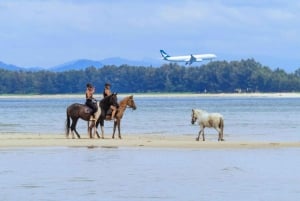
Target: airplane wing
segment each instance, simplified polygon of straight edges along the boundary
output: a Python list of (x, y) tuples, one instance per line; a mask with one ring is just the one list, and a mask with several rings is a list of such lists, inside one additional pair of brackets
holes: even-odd
[(186, 61), (186, 65), (189, 64), (190, 65), (194, 62), (198, 61), (202, 61), (202, 59), (200, 59), (200, 60), (196, 58), (196, 57), (191, 54), (189, 59), (188, 60), (184, 60)]

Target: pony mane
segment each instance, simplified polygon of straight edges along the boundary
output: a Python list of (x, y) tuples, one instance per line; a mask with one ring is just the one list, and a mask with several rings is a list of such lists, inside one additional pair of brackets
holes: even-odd
[(195, 112), (194, 113), (198, 114), (203, 113), (208, 113), (204, 110), (200, 109), (191, 109)]

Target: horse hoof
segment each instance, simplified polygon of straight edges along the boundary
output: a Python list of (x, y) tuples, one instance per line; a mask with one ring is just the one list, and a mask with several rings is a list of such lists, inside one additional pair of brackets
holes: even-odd
[(196, 141), (199, 141), (199, 138), (196, 138)]

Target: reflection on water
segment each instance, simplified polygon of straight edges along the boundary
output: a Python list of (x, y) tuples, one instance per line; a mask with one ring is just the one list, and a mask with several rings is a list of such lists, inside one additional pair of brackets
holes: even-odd
[[(273, 98), (251, 97), (204, 97), (182, 96), (175, 97), (161, 96), (136, 96), (134, 98), (137, 106), (137, 110), (127, 109), (122, 122), (122, 132), (124, 135), (133, 134), (150, 134), (173, 135), (187, 135), (196, 136), (199, 130), (198, 126), (191, 124), (191, 108), (201, 108), (210, 112), (217, 112), (222, 113), (225, 119), (225, 139), (230, 140), (248, 140), (299, 141), (300, 137), (299, 133), (300, 125), (299, 119), (300, 113), (300, 98)], [(38, 98), (20, 98), (16, 99), (2, 98), (0, 100), (1, 107), (0, 126), (0, 133), (11, 133), (64, 134), (65, 129), (66, 111), (67, 106), (76, 102), (83, 103), (85, 99), (73, 98)], [(217, 136), (216, 131), (212, 129), (206, 129), (207, 140), (215, 140)], [(78, 124), (78, 131), (84, 135), (87, 133), (86, 126), (86, 122), (81, 120)], [(110, 135), (112, 131), (113, 122), (105, 122), (106, 135)], [(124, 96), (120, 95), (117, 99), (121, 100)]]
[(0, 149), (0, 159), (1, 163), (0, 170), (0, 199), (14, 201), (26, 199), (35, 200), (131, 200), (234, 200), (252, 201), (257, 200), (299, 200), (300, 196), (299, 186), (300, 174), (297, 174), (299, 161), (297, 157), (300, 153), (300, 149), (273, 149), (209, 150), (141, 149), (135, 148), (108, 149), (100, 148), (93, 149), (80, 148), (29, 148), (25, 149)]

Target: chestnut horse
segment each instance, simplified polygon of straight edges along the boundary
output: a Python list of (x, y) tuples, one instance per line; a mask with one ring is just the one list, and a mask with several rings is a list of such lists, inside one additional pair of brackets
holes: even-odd
[[(119, 106), (116, 113), (114, 123), (113, 129), (113, 133), (112, 138), (114, 138), (116, 128), (118, 128), (118, 135), (119, 139), (122, 139), (120, 129), (121, 120), (127, 107), (131, 108), (135, 111), (136, 107), (133, 97), (133, 95), (126, 97), (119, 102)], [(97, 128), (100, 122), (101, 131), (101, 135), (103, 139), (104, 137), (104, 120), (111, 120), (111, 111), (109, 111), (105, 116), (101, 115), (98, 120), (96, 124), (96, 126)], [(96, 130), (97, 135), (99, 135), (97, 131)]]

